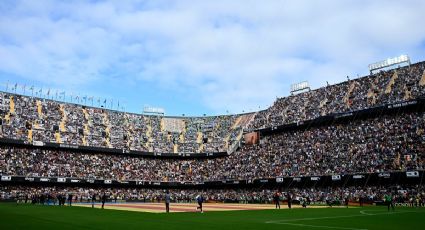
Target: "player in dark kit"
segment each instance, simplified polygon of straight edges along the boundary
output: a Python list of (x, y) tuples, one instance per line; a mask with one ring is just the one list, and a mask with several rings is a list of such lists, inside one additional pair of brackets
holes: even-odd
[(359, 197), (359, 201), (360, 207), (364, 207), (363, 206), (364, 199), (363, 194)]
[(170, 195), (169, 191), (167, 190), (165, 195), (165, 199), (166, 213), (169, 213), (170, 209), (169, 207), (170, 207), (171, 196)]
[(292, 205), (292, 197), (290, 193), (288, 191), (287, 196), (288, 208), (291, 209)]
[(64, 206), (66, 201), (66, 195), (64, 194), (62, 194), (62, 206)]
[(96, 195), (97, 194), (93, 193), (91, 198), (92, 204), (92, 208), (94, 208), (94, 205), (96, 201)]
[(197, 211), (199, 208), (202, 214), (203, 212), (203, 207), (204, 197), (203, 199), (202, 194), (201, 194), (197, 196), (196, 199), (198, 203)]
[(60, 192), (57, 196), (58, 204), (60, 206), (61, 206), (62, 198), (62, 196)]
[(104, 205), (107, 199), (107, 197), (106, 193), (103, 193), (102, 198), (101, 196), (102, 205), (102, 209), (104, 209)]
[(275, 207), (276, 209), (280, 209), (280, 196), (279, 192), (277, 192), (273, 195), (273, 199), (275, 203)]
[(71, 206), (72, 206), (73, 195), (71, 194), (69, 194), (68, 197), (68, 205)]

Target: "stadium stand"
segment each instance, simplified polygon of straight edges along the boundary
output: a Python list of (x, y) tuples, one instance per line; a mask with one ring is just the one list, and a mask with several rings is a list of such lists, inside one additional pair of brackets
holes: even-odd
[(31, 143), (36, 142), (65, 144), (72, 145), (134, 150), (145, 152), (168, 153), (193, 153), (216, 152), (226, 152), (229, 146), (241, 138), (244, 123), (238, 122), (253, 116), (253, 114), (189, 118), (181, 117), (170, 117), (141, 115), (108, 110), (101, 108), (96, 108), (13, 94), (7, 93), (0, 93), (0, 115), (3, 122), (0, 137), (17, 140), (21, 140)]
[(241, 180), (290, 176), (310, 176), (340, 174), (369, 173), (377, 173), (393, 171), (424, 170), (425, 160), (423, 153), (425, 149), (425, 140), (423, 135), (425, 128), (425, 112), (413, 112), (400, 115), (389, 115), (363, 120), (356, 120), (345, 123), (286, 132), (264, 137), (259, 145), (246, 145), (238, 151), (226, 157), (210, 159), (191, 159), (183, 160), (152, 158), (144, 158), (120, 155), (107, 155), (100, 153), (86, 153), (36, 148), (0, 147), (1, 172), (6, 175), (52, 177), (66, 177), (119, 180), (168, 181), (192, 181), (197, 182), (221, 180)]
[(346, 81), (336, 85), (332, 85), (307, 92), (278, 99), (269, 109), (256, 113), (255, 121), (251, 125), (250, 129), (258, 129), (300, 122), (307, 120), (312, 120), (322, 116), (365, 109), (381, 105), (389, 104), (414, 99), (425, 95), (424, 81), (425, 72), (425, 63), (421, 62), (410, 66), (387, 71), (382, 71), (373, 75), (367, 76), (352, 80)]
[[(226, 194), (216, 200), (235, 199), (257, 195), (264, 202), (270, 199), (271, 189), (291, 188), (294, 193), (303, 194), (313, 200), (323, 201), (330, 194), (334, 197), (358, 197), (364, 196), (380, 197), (383, 183), (392, 184), (396, 190), (405, 190), (400, 183), (410, 182), (406, 188), (416, 195), (423, 193), (422, 179), (424, 175), (425, 159), (425, 61), (408, 66), (380, 72), (375, 74), (279, 99), (268, 109), (254, 113), (221, 116), (181, 117), (151, 116), (120, 112), (7, 93), (0, 93), (0, 173), (2, 177), (0, 191), (3, 197), (13, 197), (20, 190), (28, 194), (48, 192), (55, 193), (54, 185), (64, 183), (73, 187), (60, 187), (63, 192), (72, 192), (84, 196), (88, 190), (78, 186), (104, 185), (109, 193), (130, 199), (134, 196), (154, 197), (160, 193), (162, 188), (175, 188), (174, 192), (177, 198), (180, 193), (198, 193), (199, 186), (212, 194)], [(260, 135), (258, 143), (244, 143), (243, 135), (253, 131)], [(297, 181), (303, 181), (306, 188), (298, 186), (289, 187)], [(361, 178), (362, 187), (356, 183), (356, 177)], [(181, 187), (190, 190), (176, 190)]]

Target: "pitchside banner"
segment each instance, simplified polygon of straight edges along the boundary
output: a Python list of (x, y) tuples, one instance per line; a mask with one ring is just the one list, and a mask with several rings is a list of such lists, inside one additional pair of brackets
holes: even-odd
[(391, 177), (390, 173), (379, 173), (378, 176), (384, 178), (390, 178)]
[(85, 185), (101, 184), (110, 186), (121, 185), (148, 186), (148, 187), (157, 186), (167, 187), (186, 186), (199, 186), (197, 185), (205, 186), (238, 185), (252, 184), (269, 185), (267, 184), (275, 185), (277, 184), (282, 185), (286, 183), (299, 183), (303, 182), (313, 184), (319, 183), (320, 184), (327, 184), (342, 180), (343, 179), (350, 183), (366, 178), (370, 179), (373, 183), (385, 178), (386, 183), (391, 181), (391, 179), (404, 178), (409, 178), (409, 181), (418, 181), (419, 184), (421, 175), (423, 175), (424, 171), (403, 171), (405, 172), (379, 173), (373, 173), (365, 175), (360, 174), (348, 175), (342, 175), (303, 177), (282, 177), (257, 179), (241, 180), (204, 181), (169, 182), (149, 181), (129, 181), (105, 180), (70, 178), (58, 177), (60, 178), (36, 177), (13, 176), (5, 175), (1, 175), (0, 180), (0, 184), (3, 183), (47, 183), (51, 184), (58, 183), (62, 185), (67, 184), (73, 184), (74, 186), (78, 184)]
[(419, 172), (417, 171), (408, 171), (407, 173), (406, 171), (406, 176), (409, 177), (419, 177)]
[(339, 175), (333, 175), (332, 178), (333, 181), (336, 181), (341, 180), (341, 176)]
[(12, 177), (10, 176), (1, 176), (1, 181), (11, 181)]

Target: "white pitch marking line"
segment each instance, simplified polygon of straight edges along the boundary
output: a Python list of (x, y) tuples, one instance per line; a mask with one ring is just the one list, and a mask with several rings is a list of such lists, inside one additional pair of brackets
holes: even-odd
[(309, 218), (290, 219), (280, 220), (271, 221), (267, 221), (264, 223), (273, 224), (279, 224), (285, 222), (298, 221), (311, 220), (330, 219), (346, 218), (355, 217), (367, 216), (378, 215), (388, 215), (393, 214), (410, 213), (419, 212), (417, 211), (412, 211), (394, 212), (389, 212), (372, 214), (360, 211), (361, 215), (354, 215), (336, 216), (319, 217)]
[(351, 230), (369, 230), (367, 229), (352, 228), (340, 227), (330, 226), (314, 225), (301, 224), (291, 223), (275, 223), (277, 224), (290, 225), (295, 226), (306, 227), (323, 228), (330, 229), (334, 229)]
[(320, 217), (308, 218), (290, 219), (284, 220), (266, 221), (266, 223), (279, 223), (284, 222), (297, 221), (312, 220), (329, 219), (347, 218), (352, 217), (356, 217), (363, 216), (365, 215), (346, 215), (344, 216), (336, 216), (328, 217), (330, 216), (324, 217)]
[(360, 211), (361, 214), (366, 215), (375, 215), (377, 214), (366, 213), (366, 211)]

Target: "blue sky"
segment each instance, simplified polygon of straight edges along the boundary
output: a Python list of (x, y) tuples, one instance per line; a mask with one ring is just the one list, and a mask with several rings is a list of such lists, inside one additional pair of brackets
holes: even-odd
[(24, 84), (28, 95), (30, 85), (34, 85), (37, 91), (42, 88), (45, 95), (50, 88), (50, 96), (65, 90), (68, 100), (71, 95), (87, 96), (101, 99), (114, 100), (114, 108), (125, 105), (127, 111), (140, 113), (145, 105), (163, 107), (168, 115), (210, 115), (253, 111), (270, 106), (277, 97), (289, 95), (290, 84), (306, 80), (315, 88), (345, 80), (347, 75), (354, 76), (367, 74), (367, 64), (403, 54), (408, 54), (414, 62), (425, 60), (425, 28), (425, 0), (394, 1), (390, 0), (364, 1), (360, 0), (310, 1), (241, 0), (169, 1), (156, 0), (152, 1), (4, 1), (0, 2), (0, 80), (2, 91), (19, 83), (18, 92), (22, 92)]

